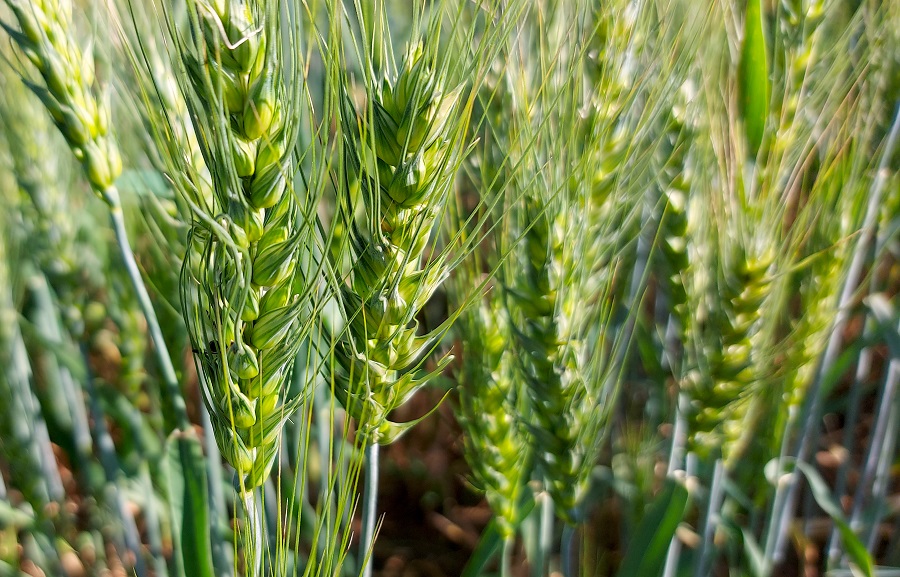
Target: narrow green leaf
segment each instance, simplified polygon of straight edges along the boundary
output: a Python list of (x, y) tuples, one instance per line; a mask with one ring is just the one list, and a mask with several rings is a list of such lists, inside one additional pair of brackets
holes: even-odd
[(747, 528), (739, 528), (742, 534), (745, 554), (748, 561), (751, 574), (757, 577), (763, 577), (770, 574), (769, 563), (751, 531)]
[(484, 529), (474, 551), (473, 552), (460, 577), (478, 577), (499, 549), (502, 542), (502, 538), (496, 520), (492, 518), (490, 522)]
[(166, 444), (167, 456), (166, 460), (169, 501), (172, 519), (172, 528), (176, 551), (177, 574), (187, 577), (214, 577), (211, 553), (211, 544), (206, 473), (201, 443), (194, 433), (176, 430), (169, 437)]
[(748, 0), (745, 18), (744, 35), (741, 51), (738, 74), (739, 105), (750, 155), (755, 158), (762, 144), (768, 112), (769, 90), (768, 68), (766, 47), (762, 13), (762, 0)]
[(847, 554), (852, 565), (856, 566), (865, 577), (872, 577), (874, 572), (873, 560), (863, 544), (851, 528), (844, 516), (843, 512), (832, 498), (830, 489), (816, 470), (807, 463), (797, 462), (795, 467), (803, 473), (808, 482), (814, 498), (821, 509), (831, 517), (838, 529)]
[(672, 479), (667, 479), (665, 486), (649, 507), (644, 517), (639, 524), (627, 550), (617, 575), (621, 577), (658, 575), (664, 565), (671, 540), (686, 510), (689, 495), (687, 489), (681, 484)]

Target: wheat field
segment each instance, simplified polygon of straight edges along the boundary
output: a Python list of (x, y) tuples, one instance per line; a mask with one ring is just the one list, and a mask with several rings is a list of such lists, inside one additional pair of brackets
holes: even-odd
[(0, 576), (261, 577), (265, 576), (394, 577), (823, 577), (900, 575), (900, 3), (893, 0), (2, 0), (0, 12)]

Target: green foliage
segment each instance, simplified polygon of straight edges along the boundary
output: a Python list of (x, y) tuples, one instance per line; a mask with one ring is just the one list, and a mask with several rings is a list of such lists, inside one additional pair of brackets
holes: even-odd
[(175, 556), (179, 575), (195, 575), (199, 577), (210, 577), (214, 575), (210, 544), (210, 526), (208, 486), (202, 456), (202, 449), (199, 439), (190, 433), (175, 431), (166, 442), (166, 473), (167, 487), (173, 525), (172, 529), (177, 551)]
[(665, 488), (657, 495), (649, 507), (647, 513), (636, 529), (617, 574), (624, 576), (629, 575), (658, 575), (665, 564), (666, 555), (671, 541), (687, 507), (689, 495), (686, 488), (673, 479), (667, 479)]
[[(896, 562), (897, 512), (888, 509), (899, 427), (896, 412), (897, 172), (900, 9), (895, 2), (747, 1), (697, 4), (682, 0), (438, 0), (186, 0), (95, 2), (5, 0), (0, 18), (7, 34), (0, 80), (0, 573), (179, 575), (369, 575), (384, 551), (377, 541), (379, 445), (414, 443), (419, 418), (404, 413), (411, 399), (451, 381), (469, 479), (493, 514), (464, 574), (538, 575), (785, 574), (796, 564), (806, 573), (848, 570), (875, 576), (878, 563)], [(830, 538), (822, 543), (814, 529), (829, 524)]]

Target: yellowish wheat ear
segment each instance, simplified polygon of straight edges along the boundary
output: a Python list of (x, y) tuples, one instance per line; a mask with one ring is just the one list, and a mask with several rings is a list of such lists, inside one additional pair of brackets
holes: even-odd
[(89, 181), (98, 195), (113, 207), (119, 205), (118, 194), (113, 185), (123, 169), (119, 148), (110, 132), (111, 123), (109, 105), (94, 74), (94, 64), (91, 52), (76, 45), (70, 30), (72, 23), (72, 0), (43, 0), (37, 1), (5, 0), (18, 24), (18, 31), (8, 24), (3, 24), (10, 35), (41, 75), (43, 83), (25, 81), (44, 104), (82, 166)]

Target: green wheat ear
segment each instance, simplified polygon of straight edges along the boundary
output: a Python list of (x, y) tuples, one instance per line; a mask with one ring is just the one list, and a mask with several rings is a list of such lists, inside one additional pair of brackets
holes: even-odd
[(593, 405), (589, 385), (585, 382), (584, 365), (585, 346), (579, 338), (577, 313), (580, 283), (574, 252), (565, 242), (577, 236), (578, 225), (575, 215), (566, 210), (554, 212), (560, 208), (545, 198), (525, 198), (522, 216), (531, 227), (525, 232), (516, 266), (523, 272), (507, 290), (507, 298), (514, 328), (512, 333), (519, 352), (518, 375), (529, 392), (531, 401), (527, 411), (528, 428), (534, 439), (536, 464), (561, 515), (567, 518), (575, 508), (584, 488), (584, 458), (589, 451), (579, 442), (590, 415), (583, 409)]
[(636, 94), (645, 89), (630, 76), (624, 61), (635, 56), (628, 47), (638, 34), (646, 33), (633, 18), (617, 11), (623, 3), (606, 4), (602, 9), (579, 3), (550, 3), (535, 10), (535, 22), (525, 27), (516, 50), (526, 54), (545, 51), (554, 57), (546, 59), (512, 58), (505, 70), (510, 93), (509, 124), (493, 128), (497, 140), (508, 156), (511, 175), (507, 193), (509, 233), (518, 241), (502, 271), (511, 328), (511, 341), (517, 353), (516, 375), (530, 398), (522, 415), (534, 447), (534, 473), (550, 494), (557, 514), (571, 524), (578, 522), (592, 469), (608, 423), (609, 406), (619, 382), (612, 354), (625, 349), (630, 331), (612, 321), (625, 290), (633, 289), (635, 300), (643, 290), (629, 278), (630, 255), (624, 250), (641, 210), (640, 191), (627, 185), (629, 167), (642, 152), (634, 135), (645, 129), (646, 120), (627, 115)]
[[(726, 460), (731, 460), (731, 450), (741, 434), (740, 427), (746, 416), (752, 393), (763, 377), (760, 360), (755, 358), (759, 353), (759, 322), (762, 308), (769, 295), (774, 254), (770, 250), (760, 255), (751, 255), (741, 252), (734, 259), (722, 264), (723, 275), (713, 289), (720, 297), (709, 297), (714, 304), (704, 322), (714, 327), (718, 337), (705, 342), (701, 350), (702, 368), (688, 373), (682, 384), (697, 408), (691, 415), (693, 425), (691, 431), (695, 448), (705, 453), (721, 445)], [(689, 326), (691, 321), (683, 319)]]
[(507, 349), (511, 334), (506, 312), (498, 292), (493, 292), (477, 307), (467, 312), (462, 323), (462, 333), (464, 337), (462, 380), (460, 388), (460, 421), (465, 431), (465, 447), (467, 460), (471, 467), (474, 481), (484, 492), (504, 538), (512, 538), (522, 519), (520, 500), (531, 478), (533, 443), (527, 430), (520, 421), (520, 416), (525, 410), (525, 399), (515, 369), (516, 357)]
[[(178, 14), (166, 12), (165, 24), (180, 97), (159, 89), (158, 81), (149, 84), (164, 104), (184, 102), (193, 130), (174, 130), (176, 139), (165, 138), (164, 127), (156, 136), (168, 175), (194, 213), (180, 284), (183, 310), (205, 400), (221, 454), (240, 474), (245, 495), (264, 482), (273, 465), (282, 426), (303, 398), (287, 392), (293, 361), (301, 345), (311, 292), (301, 265), (310, 246), (311, 219), (292, 184), (296, 168), (294, 150), (301, 114), (302, 59), (298, 45), (285, 50), (282, 7), (279, 1), (254, 2), (197, 0), (186, 3), (187, 31), (177, 24)], [(165, 124), (177, 111), (150, 114), (150, 122)]]
[(370, 441), (387, 445), (415, 423), (392, 423), (387, 416), (446, 367), (452, 357), (444, 355), (430, 374), (419, 374), (418, 368), (446, 329), (440, 328), (421, 336), (416, 317), (446, 277), (447, 269), (442, 258), (426, 262), (433, 227), (443, 211), (462, 156), (459, 102), (460, 89), (448, 87), (446, 78), (420, 44), (412, 45), (395, 75), (386, 74), (374, 87), (367, 111), (358, 116), (349, 102), (345, 106), (343, 122), (345, 126), (344, 152), (349, 174), (359, 176), (359, 194), (354, 195), (349, 176), (340, 205), (353, 262), (349, 280), (340, 290), (349, 321), (336, 346), (337, 397), (358, 423), (360, 435)]

